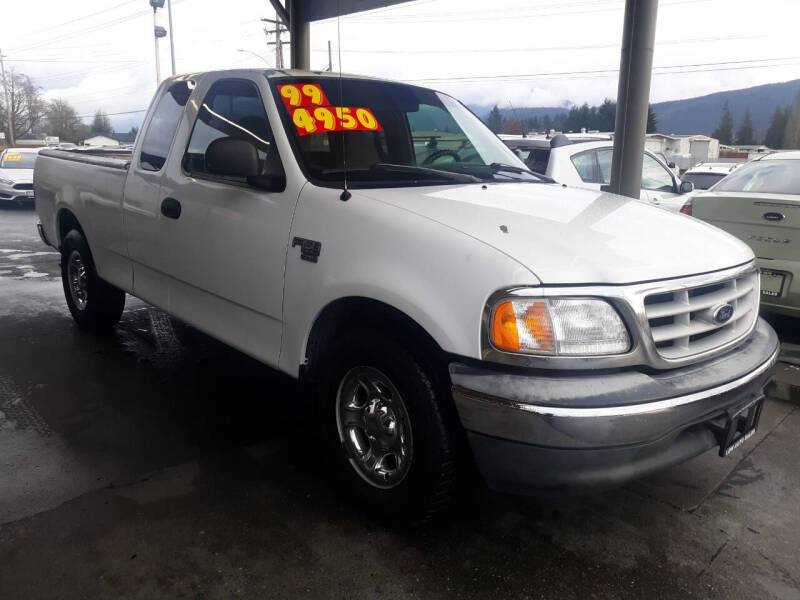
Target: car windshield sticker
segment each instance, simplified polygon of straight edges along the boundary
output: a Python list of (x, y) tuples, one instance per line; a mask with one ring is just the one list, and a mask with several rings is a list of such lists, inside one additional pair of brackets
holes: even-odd
[(300, 107), (319, 106), (331, 106), (321, 87), (317, 84), (305, 83), (307, 84), (285, 85), (279, 85), (278, 89), (285, 105), (289, 109)]
[(3, 161), (13, 162), (17, 162), (22, 160), (22, 155), (18, 153), (8, 153), (3, 157)]
[(322, 88), (318, 84), (305, 83), (278, 86), (279, 93), (300, 136), (304, 136), (309, 134), (339, 131), (383, 131), (372, 111), (364, 107), (353, 107), (331, 106)]

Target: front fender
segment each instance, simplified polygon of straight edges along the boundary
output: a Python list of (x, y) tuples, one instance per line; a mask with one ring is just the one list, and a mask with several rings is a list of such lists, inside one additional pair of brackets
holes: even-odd
[[(318, 187), (308, 184), (299, 201), (288, 245), (283, 313), (284, 327), (280, 365), (286, 372), (296, 375), (305, 358), (306, 345), (315, 320), (329, 303), (345, 297), (361, 297), (379, 301), (400, 311), (420, 325), (444, 351), (480, 359), (481, 315), (487, 298), (499, 288), (520, 285), (539, 285), (539, 281), (529, 269), (489, 245), (437, 222), (355, 192), (349, 201), (341, 202), (339, 190)], [(301, 259), (301, 247), (291, 245), (295, 237), (321, 242), (317, 263)]]

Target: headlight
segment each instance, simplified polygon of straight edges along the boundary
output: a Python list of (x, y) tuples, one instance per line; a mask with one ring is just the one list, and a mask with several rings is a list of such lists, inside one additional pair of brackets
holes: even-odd
[(0, 184), (11, 185), (13, 185), (14, 181), (10, 180), (0, 177)]
[(625, 353), (630, 347), (630, 339), (624, 323), (614, 308), (607, 301), (591, 298), (569, 298), (525, 299), (521, 298), (505, 300), (496, 305), (492, 314), (490, 338), (496, 348), (504, 351), (529, 354), (562, 355), (604, 355)]

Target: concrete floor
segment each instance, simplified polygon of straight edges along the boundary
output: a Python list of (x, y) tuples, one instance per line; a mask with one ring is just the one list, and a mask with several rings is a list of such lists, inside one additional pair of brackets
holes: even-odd
[(76, 330), (63, 303), (57, 257), (37, 240), (33, 212), (0, 209), (0, 598), (298, 598), (644, 598), (800, 598), (800, 463), (797, 459), (800, 412), (794, 404), (770, 399), (757, 436), (725, 460), (713, 451), (659, 475), (604, 494), (553, 503), (480, 492), (459, 506), (450, 520), (425, 530), (388, 530), (373, 523), (329, 490), (308, 437), (305, 413), (293, 382), (132, 298), (115, 333), (102, 338)]

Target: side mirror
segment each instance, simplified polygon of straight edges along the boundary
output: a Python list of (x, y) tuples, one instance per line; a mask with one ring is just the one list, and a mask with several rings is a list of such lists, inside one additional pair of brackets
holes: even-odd
[(232, 138), (222, 138), (212, 141), (205, 152), (206, 169), (208, 173), (216, 175), (234, 177), (248, 177), (260, 175), (260, 168), (257, 150), (255, 144), (250, 141)]
[(676, 168), (676, 166), (675, 162), (669, 162), (668, 165), (669, 168), (672, 169)]
[(687, 194), (695, 190), (693, 182), (689, 181), (682, 181), (679, 188), (681, 194)]

